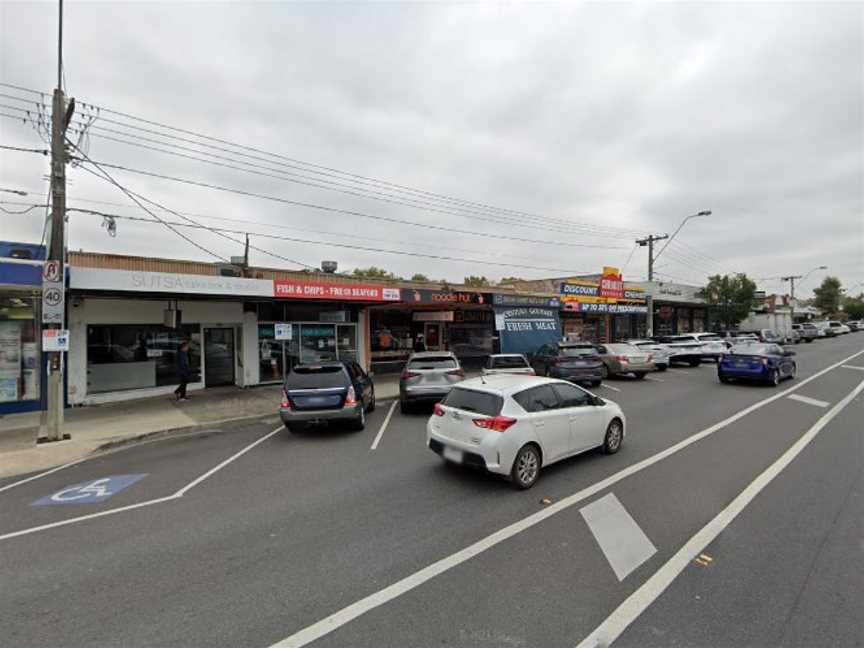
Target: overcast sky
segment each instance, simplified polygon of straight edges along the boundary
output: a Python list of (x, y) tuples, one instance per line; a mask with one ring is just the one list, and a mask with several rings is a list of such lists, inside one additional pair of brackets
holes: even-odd
[[(333, 172), (312, 178), (382, 192), (410, 206), (287, 182), (286, 160), (239, 149), (262, 160), (167, 139), (107, 122), (108, 118), (155, 130), (162, 129), (105, 113), (95, 122), (88, 148), (91, 159), (280, 198), (510, 239), (474, 236), (331, 212), (196, 187), (117, 170), (108, 171), (126, 187), (210, 226), (473, 260), (456, 262), (253, 237), (255, 246), (313, 265), (334, 258), (343, 270), (375, 264), (407, 277), (416, 272), (453, 281), (469, 275), (538, 277), (598, 271), (604, 264), (626, 266), (625, 279), (644, 279), (648, 254), (633, 243), (637, 232), (672, 233), (686, 215), (711, 208), (713, 216), (690, 221), (656, 263), (660, 277), (699, 282), (715, 271), (745, 271), (769, 291), (782, 290), (779, 275), (802, 274), (821, 264), (801, 289), (806, 294), (829, 272), (851, 287), (864, 279), (864, 12), (860, 3), (458, 4), (65, 3), (66, 92), (77, 99), (279, 155), (509, 211), (505, 213), (378, 185), (361, 185)], [(51, 93), (56, 77), (56, 3), (2, 2), (0, 6), (0, 81)], [(214, 260), (160, 225), (119, 221), (117, 238), (109, 238), (98, 216), (71, 213), (69, 245), (74, 249)], [(0, 187), (33, 191), (25, 200), (3, 192), (0, 199), (43, 202), (48, 162), (37, 154), (0, 151)], [(267, 177), (108, 141), (108, 127), (267, 167)], [(85, 200), (131, 204), (118, 189), (78, 168), (71, 168), (69, 205), (150, 218), (137, 207), (115, 207)], [(3, 239), (39, 240), (42, 214), (35, 209), (24, 216), (1, 214)], [(0, 144), (44, 147), (33, 127), (2, 117)], [(183, 230), (202, 246), (222, 256), (242, 254), (242, 247), (204, 230)], [(253, 263), (288, 268), (287, 263), (253, 250)], [(2, 93), (37, 100), (35, 95), (0, 87)], [(5, 106), (34, 107), (16, 99), (0, 98)], [(566, 247), (509, 239), (574, 243)]]

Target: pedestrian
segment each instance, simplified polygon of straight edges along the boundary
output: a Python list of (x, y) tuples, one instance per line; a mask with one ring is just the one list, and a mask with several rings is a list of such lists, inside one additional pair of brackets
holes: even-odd
[(418, 334), (414, 346), (414, 352), (423, 352), (427, 351), (425, 340), (423, 334)]
[(180, 345), (177, 354), (177, 367), (180, 383), (174, 393), (177, 401), (187, 401), (188, 399), (186, 392), (188, 382), (191, 374), (189, 360), (189, 345), (188, 341), (183, 341)]

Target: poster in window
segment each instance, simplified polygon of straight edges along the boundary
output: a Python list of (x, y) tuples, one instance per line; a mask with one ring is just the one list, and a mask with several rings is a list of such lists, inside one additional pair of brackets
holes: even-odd
[(18, 389), (21, 372), (21, 338), (19, 322), (0, 322), (0, 402), (18, 401), (19, 397)]

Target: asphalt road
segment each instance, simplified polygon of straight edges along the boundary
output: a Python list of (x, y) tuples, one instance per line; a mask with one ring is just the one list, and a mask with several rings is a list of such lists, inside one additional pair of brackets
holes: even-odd
[[(628, 436), (621, 451), (612, 457), (592, 452), (547, 468), (535, 488), (521, 493), (496, 477), (447, 465), (423, 446), (427, 412), (404, 416), (397, 409), (372, 450), (391, 403), (380, 403), (363, 433), (325, 429), (290, 435), (271, 419), (215, 428), (202, 435), (149, 443), (99, 457), (3, 491), (16, 480), (0, 481), (0, 643), (5, 646), (340, 646), (566, 647), (603, 645), (644, 646), (864, 646), (862, 561), (864, 373), (864, 361), (864, 334), (853, 334), (798, 347), (799, 376), (777, 388), (719, 384), (712, 364), (654, 374), (651, 381), (613, 380), (597, 393), (620, 403), (629, 419)], [(116, 480), (82, 492), (68, 487), (124, 474), (138, 479), (106, 500)], [(32, 503), (56, 493), (66, 503), (35, 507)]]

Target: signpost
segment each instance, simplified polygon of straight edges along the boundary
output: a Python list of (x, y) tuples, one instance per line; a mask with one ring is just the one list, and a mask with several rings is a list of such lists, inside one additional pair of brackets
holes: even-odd
[(290, 323), (274, 323), (274, 340), (285, 340), (289, 341), (293, 339), (292, 326)]

